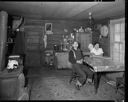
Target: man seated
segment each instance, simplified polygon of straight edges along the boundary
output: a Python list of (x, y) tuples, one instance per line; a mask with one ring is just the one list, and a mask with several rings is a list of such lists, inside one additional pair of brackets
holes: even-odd
[(94, 47), (95, 48), (92, 48), (90, 53), (92, 54), (90, 55), (99, 56), (103, 56), (103, 52), (104, 53), (102, 48), (99, 47), (99, 43), (96, 43)]
[(82, 52), (78, 47), (78, 43), (79, 42), (75, 41), (74, 42), (72, 45), (72, 47), (69, 53), (69, 62), (72, 63), (72, 70), (73, 70), (80, 75), (80, 76), (77, 81), (76, 84), (76, 88), (79, 89), (81, 88), (79, 87), (82, 87), (85, 83), (87, 78), (90, 77), (92, 78), (93, 76), (93, 71), (90, 70), (88, 66), (84, 65), (83, 64), (84, 59), (83, 61), (83, 56)]

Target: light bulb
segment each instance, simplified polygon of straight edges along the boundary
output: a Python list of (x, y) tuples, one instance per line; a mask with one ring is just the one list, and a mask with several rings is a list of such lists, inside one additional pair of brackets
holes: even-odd
[(92, 14), (93, 13), (89, 12), (89, 19), (92, 19)]
[(19, 31), (19, 29), (16, 29), (16, 31)]
[(89, 16), (93, 15), (91, 14), (93, 13), (89, 12)]

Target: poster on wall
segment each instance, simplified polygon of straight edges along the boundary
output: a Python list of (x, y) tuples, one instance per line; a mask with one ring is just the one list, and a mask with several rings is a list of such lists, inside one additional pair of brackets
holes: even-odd
[(45, 23), (45, 33), (48, 34), (53, 34), (52, 29), (52, 23)]

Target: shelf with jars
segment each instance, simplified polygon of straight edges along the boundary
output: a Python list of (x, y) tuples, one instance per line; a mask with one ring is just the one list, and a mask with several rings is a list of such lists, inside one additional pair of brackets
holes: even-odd
[(74, 34), (72, 32), (70, 35), (63, 36), (65, 35), (63, 35), (62, 50), (65, 51), (69, 51), (74, 40)]

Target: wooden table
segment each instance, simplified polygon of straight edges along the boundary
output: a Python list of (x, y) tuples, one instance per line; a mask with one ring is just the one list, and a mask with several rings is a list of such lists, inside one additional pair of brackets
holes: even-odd
[(116, 62), (113, 62), (111, 58), (107, 57), (86, 57), (84, 58), (86, 63), (86, 64), (90, 66), (90, 67), (94, 73), (94, 79), (93, 77), (94, 81), (95, 92), (96, 94), (99, 86), (99, 85), (101, 74), (101, 73), (106, 72), (121, 72), (125, 71), (124, 65)]

